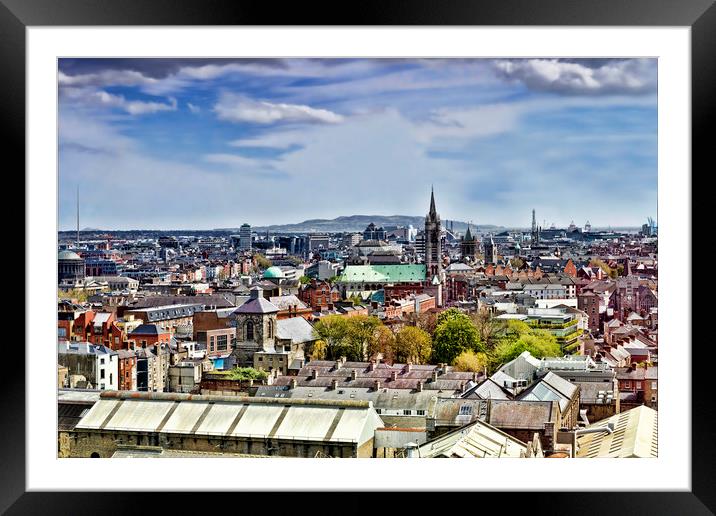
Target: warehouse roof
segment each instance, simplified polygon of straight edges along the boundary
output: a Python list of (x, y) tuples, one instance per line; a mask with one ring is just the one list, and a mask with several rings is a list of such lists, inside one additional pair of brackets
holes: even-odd
[(76, 426), (76, 430), (96, 430), (150, 432), (199, 436), (246, 437), (333, 442), (354, 442), (361, 444), (372, 438), (375, 428), (382, 427), (383, 423), (370, 402), (347, 400), (303, 400), (238, 397), (204, 396), (170, 393), (146, 393), (107, 391), (102, 394), (100, 399)]

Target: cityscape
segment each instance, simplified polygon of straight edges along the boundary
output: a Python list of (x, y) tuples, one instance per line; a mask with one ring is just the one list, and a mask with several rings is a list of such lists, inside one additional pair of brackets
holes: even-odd
[[(287, 60), (60, 59), (60, 178), (58, 234), (57, 400), (58, 457), (125, 458), (219, 457), (368, 458), (645, 458), (658, 457), (658, 227), (656, 219), (655, 60)], [(377, 157), (363, 155), (386, 123), (395, 134)], [(227, 137), (233, 153), (208, 148), (218, 144), (181, 139), (196, 132), (198, 122), (207, 140)], [(187, 156), (202, 153), (209, 168), (201, 185), (193, 181), (201, 166)], [(353, 147), (352, 163), (334, 160)], [(397, 172), (393, 158), (416, 167)]]

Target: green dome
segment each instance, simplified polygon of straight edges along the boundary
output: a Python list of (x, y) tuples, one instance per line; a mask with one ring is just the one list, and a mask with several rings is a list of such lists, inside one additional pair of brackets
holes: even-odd
[(58, 260), (68, 260), (81, 261), (82, 259), (79, 255), (71, 251), (67, 250), (63, 250), (58, 253)]
[(263, 277), (265, 279), (281, 279), (285, 278), (285, 274), (279, 267), (275, 266), (271, 266), (264, 272)]

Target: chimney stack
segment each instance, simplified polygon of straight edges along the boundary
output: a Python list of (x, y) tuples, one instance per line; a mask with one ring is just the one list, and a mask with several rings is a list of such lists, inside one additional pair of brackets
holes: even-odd
[(351, 372), (351, 380), (356, 380), (357, 378), (357, 371), (354, 369), (352, 369)]
[(417, 391), (419, 392), (423, 392), (423, 386), (424, 388), (423, 382), (422, 380), (418, 382), (417, 387)]
[(337, 370), (341, 368), (342, 364), (341, 360), (337, 360), (334, 365), (334, 369)]
[(477, 382), (478, 381), (478, 377), (479, 373), (477, 372), (473, 372), (473, 379), (472, 377), (473, 382)]
[(336, 390), (338, 385), (338, 381), (336, 379), (332, 379), (331, 382), (331, 390)]
[(391, 381), (396, 381), (397, 379), (397, 371), (391, 371)]
[(432, 376), (431, 378), (432, 382), (436, 382), (438, 378), (438, 372), (437, 370), (433, 370), (432, 372)]
[(368, 371), (374, 371), (375, 369), (376, 364), (375, 360), (371, 360), (369, 365), (368, 367)]
[(376, 391), (380, 390), (381, 386), (381, 382), (378, 380), (376, 380), (375, 383), (375, 389)]
[(317, 371), (316, 369), (312, 369), (311, 372), (311, 379), (317, 379)]
[(295, 389), (297, 386), (297, 380), (294, 378), (293, 377), (290, 381), (290, 389)]
[(410, 372), (412, 364), (409, 361), (405, 366), (405, 372)]

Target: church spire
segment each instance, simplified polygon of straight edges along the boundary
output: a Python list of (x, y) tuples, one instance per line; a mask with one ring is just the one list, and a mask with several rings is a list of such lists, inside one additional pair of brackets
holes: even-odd
[(434, 195), (434, 190), (431, 184), (431, 197), (429, 215), (435, 217), (433, 216), (437, 215), (435, 204)]

